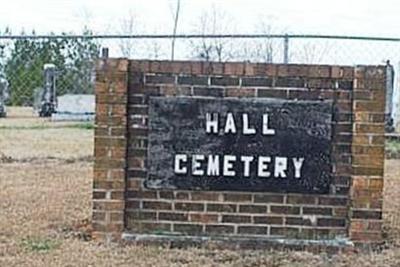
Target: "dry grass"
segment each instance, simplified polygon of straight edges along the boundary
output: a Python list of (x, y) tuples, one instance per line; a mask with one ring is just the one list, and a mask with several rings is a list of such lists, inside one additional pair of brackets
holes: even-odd
[(93, 137), (93, 131), (69, 128), (17, 129), (11, 129), (1, 129), (0, 144), (1, 152), (9, 157), (19, 160), (26, 159), (41, 159), (45, 158), (50, 159), (54, 158), (59, 159), (67, 159), (80, 158), (91, 155), (93, 150), (93, 144), (91, 141)]
[(392, 160), (386, 160), (385, 169), (384, 192), (383, 212), (384, 226), (385, 230), (388, 239), (392, 242), (398, 243), (400, 246), (400, 159)]
[(11, 108), (9, 114), (9, 118), (0, 120), (0, 152), (12, 159), (18, 160), (33, 161), (37, 159), (81, 159), (92, 155), (93, 147), (93, 131), (81, 130), (88, 124), (79, 124), (72, 122), (53, 122), (47, 118), (41, 118), (33, 117), (33, 110), (30, 108)]
[[(336, 266), (366, 267), (373, 266), (400, 266), (400, 248), (394, 245), (380, 253), (329, 256), (323, 255), (315, 255), (305, 252), (237, 251), (229, 251), (197, 249), (171, 249), (155, 247), (142, 247), (99, 244), (93, 241), (87, 241), (88, 221), (90, 217), (91, 179), (92, 163), (83, 159), (89, 158), (93, 151), (92, 142), (93, 138), (92, 131), (78, 128), (54, 128), (54, 124), (45, 120), (15, 117), (0, 121), (0, 151), (14, 160), (0, 161), (0, 266), (204, 266), (314, 266)], [(394, 241), (399, 240), (400, 221), (400, 160), (388, 160), (386, 164), (387, 173), (385, 188), (385, 220), (388, 233)], [(28, 129), (15, 128), (16, 125), (27, 127)], [(46, 124), (40, 127), (30, 126)], [(44, 136), (48, 141), (43, 140)]]

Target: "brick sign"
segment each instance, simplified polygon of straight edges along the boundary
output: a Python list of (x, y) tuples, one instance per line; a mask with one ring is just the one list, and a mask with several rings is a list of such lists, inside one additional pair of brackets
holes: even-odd
[[(345, 246), (359, 245), (382, 244), (382, 219), (385, 124), (386, 66), (349, 66), (270, 64), (243, 62), (153, 61), (146, 60), (103, 59), (97, 63), (96, 82), (96, 115), (92, 226), (94, 236), (108, 241), (116, 239), (132, 240), (137, 244), (148, 243), (205, 246), (218, 244), (222, 248), (259, 248), (273, 246), (304, 249), (304, 245), (309, 244), (314, 252), (318, 247), (331, 252), (341, 250)], [(300, 243), (292, 240), (297, 238), (302, 239)]]
[(332, 167), (330, 158), (331, 150), (331, 122), (332, 106), (330, 101), (295, 101), (272, 99), (225, 99), (170, 97), (151, 97), (149, 104), (149, 123), (148, 176), (145, 184), (149, 189), (216, 190), (309, 193), (328, 193), (331, 180)]

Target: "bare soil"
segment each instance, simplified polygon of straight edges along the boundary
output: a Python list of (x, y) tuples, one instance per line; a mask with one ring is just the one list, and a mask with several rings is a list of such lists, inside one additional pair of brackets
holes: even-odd
[(386, 167), (384, 213), (385, 231), (387, 236), (388, 248), (380, 252), (328, 256), (324, 254), (315, 255), (307, 252), (275, 251), (264, 250), (252, 251), (238, 251), (203, 249), (171, 249), (153, 246), (149, 247), (113, 245), (106, 245), (90, 240), (90, 225), (92, 174), (93, 131), (72, 123), (57, 123), (44, 119), (34, 118), (30, 109), (11, 109), (10, 118), (0, 119), (0, 266), (204, 266), (284, 266), (288, 267), (307, 266), (349, 266), (353, 267), (386, 266), (400, 266), (400, 175), (400, 160), (386, 160)]

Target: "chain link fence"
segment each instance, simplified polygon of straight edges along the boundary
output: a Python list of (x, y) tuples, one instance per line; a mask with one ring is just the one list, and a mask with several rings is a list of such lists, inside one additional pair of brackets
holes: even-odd
[(5, 79), (8, 84), (9, 97), (7, 103), (14, 106), (32, 106), (35, 100), (35, 96), (46, 87), (45, 68), (51, 64), (55, 66), (55, 71), (57, 95), (62, 95), (68, 93), (93, 93), (93, 69), (95, 61), (98, 55), (99, 45), (93, 40), (74, 38), (16, 38), (9, 36), (10, 37), (0, 40), (0, 78)]
[(33, 106), (46, 87), (45, 66), (52, 63), (55, 67), (55, 80), (54, 89), (58, 97), (65, 94), (92, 94), (94, 87), (94, 63), (101, 55), (101, 49), (107, 47), (110, 57), (123, 57), (140, 59), (175, 60), (232, 61), (308, 64), (362, 65), (383, 65), (389, 62), (394, 71), (393, 83), (394, 91), (391, 110), (394, 118), (398, 118), (400, 114), (397, 74), (400, 66), (400, 39), (394, 38), (376, 38), (336, 36), (290, 35), (270, 35), (262, 34), (260, 35), (131, 35), (81, 35), (77, 36), (67, 35), (55, 36), (19, 35), (21, 36), (6, 35), (0, 36), (0, 79), (3, 81), (0, 86), (0, 90), (9, 92), (0, 92), (0, 107), (3, 103), (14, 106)]

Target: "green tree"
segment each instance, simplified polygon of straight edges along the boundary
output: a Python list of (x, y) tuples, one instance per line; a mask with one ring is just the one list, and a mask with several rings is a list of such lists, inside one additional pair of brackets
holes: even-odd
[[(6, 40), (1, 40), (0, 45), (0, 78), (4, 78), (4, 72), (6, 60), (6, 54), (5, 52), (8, 45), (8, 41)], [(4, 36), (10, 35), (10, 33), (11, 33), (9, 28), (6, 28), (2, 33), (0, 30), (0, 34)]]
[[(9, 102), (13, 105), (32, 105), (34, 100), (34, 92), (36, 88), (43, 87), (43, 66), (47, 63), (53, 63), (57, 68), (57, 95), (68, 93), (93, 93), (93, 74), (94, 62), (98, 55), (99, 46), (93, 39), (87, 38), (45, 38), (43, 39), (17, 39), (8, 53), (4, 69), (5, 75), (10, 85), (11, 98)], [(86, 29), (85, 35), (89, 36), (92, 33)]]

